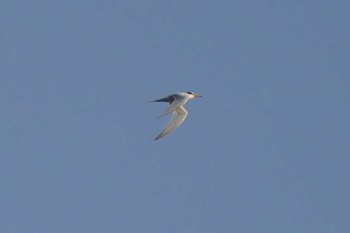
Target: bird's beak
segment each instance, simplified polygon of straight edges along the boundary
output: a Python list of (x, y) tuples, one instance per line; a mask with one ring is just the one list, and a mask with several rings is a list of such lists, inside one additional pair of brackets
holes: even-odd
[(201, 95), (195, 94), (193, 95), (196, 97), (203, 97)]

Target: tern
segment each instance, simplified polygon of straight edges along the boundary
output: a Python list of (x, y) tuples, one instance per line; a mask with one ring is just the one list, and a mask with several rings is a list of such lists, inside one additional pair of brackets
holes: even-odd
[(179, 93), (173, 94), (163, 98), (151, 101), (152, 102), (168, 102), (169, 106), (166, 111), (161, 114), (158, 118), (165, 116), (171, 113), (173, 114), (172, 118), (170, 120), (167, 124), (166, 126), (159, 134), (155, 139), (156, 140), (157, 140), (163, 137), (169, 133), (178, 126), (183, 123), (188, 113), (184, 107), (183, 107), (187, 102), (189, 100), (196, 97), (203, 97), (200, 95), (196, 94), (192, 92), (181, 92), (183, 93)]

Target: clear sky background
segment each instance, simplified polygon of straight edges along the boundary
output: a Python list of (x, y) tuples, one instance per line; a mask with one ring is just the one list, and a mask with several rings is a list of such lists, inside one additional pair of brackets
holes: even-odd
[[(1, 1), (0, 11), (0, 233), (95, 233), (99, 232), (158, 233), (170, 232), (285, 233), (306, 232), (329, 233), (350, 233), (350, 83), (349, 60), (350, 48), (349, 1), (301, 0), (232, 1), (182, 0), (168, 1), (164, 0), (134, 1), (101, 0), (21, 1)], [(146, 103), (151, 100), (182, 91), (193, 91), (205, 97), (187, 102), (188, 116), (184, 124), (158, 142), (153, 140), (169, 119), (156, 117), (168, 106), (164, 103)]]

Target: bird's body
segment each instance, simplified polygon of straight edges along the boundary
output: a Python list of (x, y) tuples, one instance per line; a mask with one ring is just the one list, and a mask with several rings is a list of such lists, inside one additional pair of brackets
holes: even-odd
[(150, 102), (168, 102), (170, 107), (158, 117), (162, 117), (167, 115), (171, 113), (173, 113), (172, 117), (166, 126), (155, 139), (156, 140), (157, 140), (163, 137), (169, 133), (178, 126), (184, 121), (187, 115), (187, 112), (183, 106), (187, 103), (187, 101), (193, 98), (198, 97), (203, 97), (192, 92), (181, 92), (183, 93), (178, 93), (170, 95), (166, 97), (152, 101)]

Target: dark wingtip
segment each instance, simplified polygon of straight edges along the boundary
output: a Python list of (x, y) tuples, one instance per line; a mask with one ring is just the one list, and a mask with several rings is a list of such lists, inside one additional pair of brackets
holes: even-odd
[(153, 140), (155, 141), (160, 139), (166, 135), (162, 135), (160, 134)]

